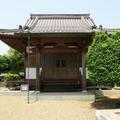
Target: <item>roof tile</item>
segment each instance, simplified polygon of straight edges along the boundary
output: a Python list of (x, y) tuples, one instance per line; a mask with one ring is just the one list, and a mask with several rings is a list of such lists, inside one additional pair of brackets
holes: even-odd
[(33, 33), (54, 33), (54, 32), (61, 33), (65, 33), (82, 32), (93, 32), (93, 26), (95, 26), (94, 22), (91, 19), (88, 14), (83, 15), (85, 14), (79, 15), (80, 14), (74, 15), (48, 15), (32, 14), (30, 19), (27, 21), (25, 25), (26, 25), (31, 29), (29, 30)]

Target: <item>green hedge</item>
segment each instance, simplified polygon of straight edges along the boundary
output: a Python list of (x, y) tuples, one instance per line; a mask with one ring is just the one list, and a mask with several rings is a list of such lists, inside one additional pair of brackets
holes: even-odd
[(11, 73), (7, 73), (4, 78), (7, 82), (8, 81), (20, 80), (20, 78), (19, 74)]
[(115, 84), (119, 86), (120, 86), (120, 32), (116, 32), (118, 33), (114, 33), (111, 37), (105, 33), (100, 33), (96, 34), (95, 39), (94, 37), (94, 41), (92, 45), (92, 46), (89, 47), (87, 56), (88, 58), (88, 72), (90, 79), (94, 80), (96, 83), (96, 85), (100, 85), (98, 86), (104, 85), (113, 87)]

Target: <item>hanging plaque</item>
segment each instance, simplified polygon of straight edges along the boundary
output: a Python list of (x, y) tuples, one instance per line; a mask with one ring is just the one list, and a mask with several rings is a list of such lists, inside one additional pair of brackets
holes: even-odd
[(36, 79), (36, 68), (26, 68), (26, 79)]

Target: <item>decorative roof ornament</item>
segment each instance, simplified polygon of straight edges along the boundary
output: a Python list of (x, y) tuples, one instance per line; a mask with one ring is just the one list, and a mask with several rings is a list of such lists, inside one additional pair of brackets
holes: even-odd
[(30, 30), (31, 29), (27, 26), (25, 26), (23, 27), (24, 33), (31, 33)]
[(19, 33), (23, 33), (23, 29), (22, 25), (19, 25), (19, 30), (18, 28), (19, 32), (18, 30)]

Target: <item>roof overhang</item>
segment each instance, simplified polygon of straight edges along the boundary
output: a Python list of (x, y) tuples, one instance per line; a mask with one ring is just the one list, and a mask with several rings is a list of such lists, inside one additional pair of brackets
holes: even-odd
[(87, 32), (89, 33), (85, 32), (74, 32), (60, 33), (55, 32), (57, 33), (53, 32), (45, 33), (30, 33), (32, 32), (26, 33), (16, 33), (13, 35), (21, 37), (26, 37), (24, 38), (28, 37), (29, 34), (31, 37), (36, 37), (34, 38), (41, 37), (81, 37), (82, 38), (83, 37), (96, 35), (95, 34), (94, 30), (93, 32)]
[(30, 18), (27, 21), (24, 27), (20, 26), (19, 25), (19, 29), (0, 29), (0, 39), (7, 44), (12, 47), (16, 49), (21, 52), (23, 52), (24, 51), (26, 46), (27, 46), (26, 41), (27, 41), (30, 34), (31, 39), (35, 40), (38, 39), (49, 38), (47, 37), (54, 38), (59, 38), (57, 37), (64, 38), (62, 37), (69, 38), (79, 38), (84, 40), (88, 38), (90, 42), (91, 40), (92, 42), (92, 37), (93, 37), (95, 33), (94, 29), (95, 25), (91, 18), (90, 18), (89, 14), (31, 14)]

